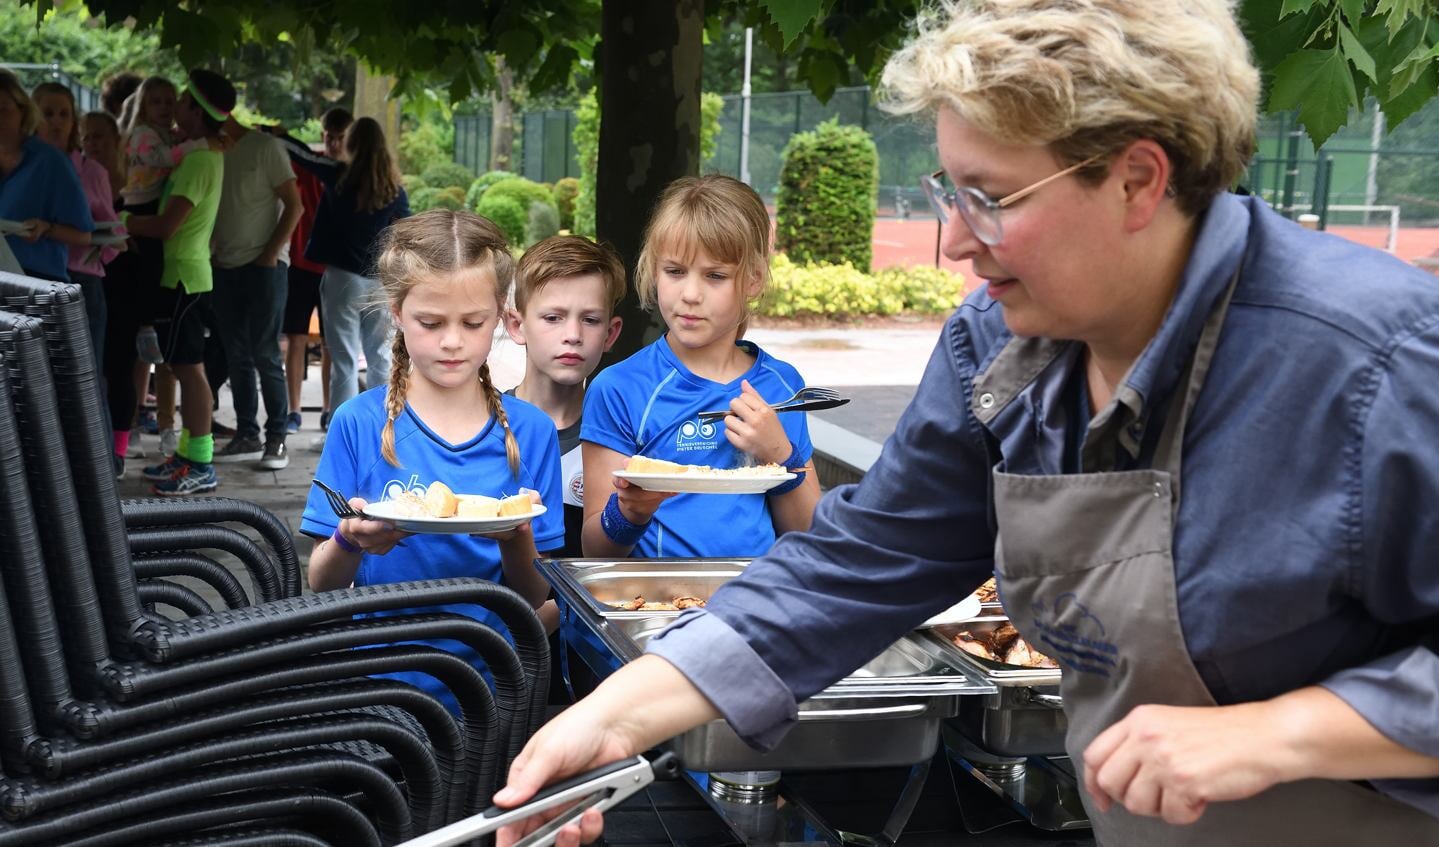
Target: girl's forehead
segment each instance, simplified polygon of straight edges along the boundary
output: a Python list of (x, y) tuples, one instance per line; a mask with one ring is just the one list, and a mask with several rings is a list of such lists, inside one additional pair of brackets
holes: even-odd
[(404, 305), (408, 306), (441, 309), (463, 313), (479, 309), (495, 309), (498, 305), (499, 297), (497, 280), (493, 267), (488, 263), (458, 272), (422, 275), (413, 282), (405, 296)]

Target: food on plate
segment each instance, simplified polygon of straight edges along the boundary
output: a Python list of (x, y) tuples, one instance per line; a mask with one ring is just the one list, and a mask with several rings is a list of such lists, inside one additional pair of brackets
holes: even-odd
[(686, 465), (637, 455), (630, 457), (624, 470), (631, 473), (658, 474), (681, 474), (708, 477), (770, 477), (784, 475), (787, 469), (777, 464), (769, 464), (727, 469), (722, 469), (699, 465)]
[(456, 515), (458, 509), (459, 501), (454, 492), (444, 483), (435, 481), (428, 486), (423, 501), (425, 511), (430, 517), (443, 518), (452, 517)]
[(673, 598), (669, 602), (659, 601), (648, 601), (641, 595), (625, 601), (615, 601), (608, 604), (617, 610), (632, 611), (677, 611), (694, 607), (705, 607), (706, 601), (694, 595), (680, 595)]
[(493, 518), (499, 516), (500, 512), (501, 501), (496, 498), (480, 495), (464, 495), (459, 497), (459, 503), (456, 517), (469, 520)]
[(975, 596), (977, 596), (981, 603), (999, 603), (1000, 601), (995, 577), (990, 577), (973, 592)]
[(498, 515), (503, 516), (529, 515), (533, 508), (533, 502), (528, 493), (523, 493), (504, 498), (498, 502)]
[(1037, 651), (1024, 640), (1010, 623), (1006, 623), (989, 632), (961, 630), (951, 640), (957, 648), (967, 653), (990, 661), (1029, 668), (1044, 669), (1058, 669), (1060, 665), (1051, 658)]

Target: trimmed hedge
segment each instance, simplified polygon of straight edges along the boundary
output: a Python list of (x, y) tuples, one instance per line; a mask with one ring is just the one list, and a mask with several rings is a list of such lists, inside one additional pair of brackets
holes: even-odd
[(561, 229), (572, 231), (575, 229), (575, 211), (576, 201), (581, 187), (578, 179), (571, 177), (564, 177), (556, 182), (553, 192), (555, 198)]
[(466, 207), (472, 210), (476, 208), (479, 200), (488, 188), (498, 182), (515, 177), (513, 173), (503, 170), (493, 170), (485, 173), (476, 178), (470, 185), (466, 194)]
[(557, 235), (560, 229), (560, 216), (555, 207), (541, 202), (530, 203), (524, 241), (527, 247), (547, 238)]
[(793, 135), (784, 150), (776, 208), (776, 250), (788, 254), (795, 262), (836, 264), (847, 263), (867, 274), (872, 262), (872, 238), (878, 190), (878, 155), (872, 139), (864, 129), (854, 126), (841, 126), (836, 119), (820, 124), (814, 131)]
[(465, 166), (456, 162), (449, 162), (443, 161), (431, 164), (422, 171), (420, 175), (426, 185), (442, 189), (454, 187), (459, 188), (461, 192), (461, 202), (464, 198), (464, 192), (470, 185), (474, 178), (474, 174)]
[(958, 306), (966, 292), (966, 278), (943, 269), (931, 267), (887, 268), (875, 274), (862, 272), (849, 263), (835, 265), (797, 264), (781, 253), (771, 261), (771, 279), (756, 308), (759, 314), (776, 317), (822, 316), (827, 317), (852, 317), (909, 313), (933, 314), (950, 312)]
[(488, 191), (481, 198), (475, 210), (477, 214), (490, 220), (502, 230), (512, 245), (520, 245), (524, 243), (527, 218), (525, 208), (513, 197), (494, 194)]
[(555, 199), (553, 193), (542, 185), (522, 177), (512, 177), (495, 182), (484, 192), (480, 200), (492, 196), (503, 196), (515, 200), (527, 217), (531, 203), (540, 202), (555, 208)]
[(449, 209), (458, 211), (464, 209), (464, 196), (461, 189), (454, 187), (445, 188), (425, 187), (409, 193), (409, 199), (412, 212), (419, 212), (437, 208)]

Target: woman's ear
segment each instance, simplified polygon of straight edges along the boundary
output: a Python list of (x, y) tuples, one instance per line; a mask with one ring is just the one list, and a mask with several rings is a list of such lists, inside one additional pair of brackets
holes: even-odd
[(503, 321), (506, 332), (514, 343), (522, 346), (526, 344), (523, 327), (522, 315), (516, 309), (504, 309), (503, 314)]
[(1172, 164), (1162, 145), (1151, 139), (1140, 139), (1130, 144), (1118, 157), (1113, 169), (1119, 178), (1124, 200), (1126, 229), (1135, 232), (1148, 226), (1169, 193)]

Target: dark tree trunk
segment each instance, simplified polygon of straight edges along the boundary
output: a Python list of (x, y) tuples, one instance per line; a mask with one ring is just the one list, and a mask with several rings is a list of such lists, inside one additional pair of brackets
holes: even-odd
[(513, 71), (506, 65), (502, 56), (496, 56), (497, 72), (497, 85), (491, 95), (492, 101), (491, 149), (488, 170), (511, 170), (511, 159), (514, 142), (514, 125), (512, 91), (513, 87)]
[[(645, 227), (653, 207), (664, 187), (676, 178), (699, 173), (703, 5), (702, 0), (602, 0), (599, 149), (596, 190), (596, 226), (598, 237), (612, 244), (626, 262), (632, 281)], [(604, 365), (621, 360), (662, 334), (663, 322), (639, 308), (634, 286), (619, 308), (625, 327)]]

